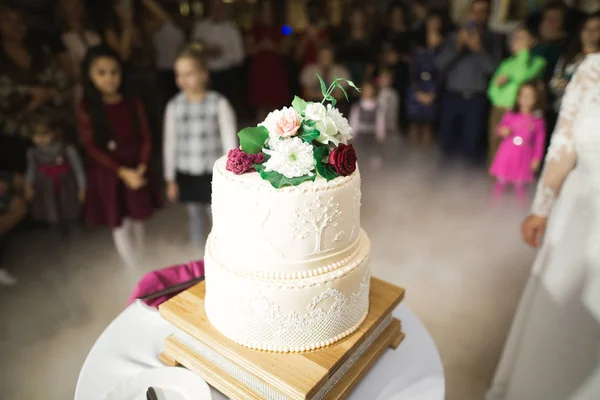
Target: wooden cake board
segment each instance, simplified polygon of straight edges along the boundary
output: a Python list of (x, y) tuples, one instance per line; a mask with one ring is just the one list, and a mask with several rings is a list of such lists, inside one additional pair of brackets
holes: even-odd
[(333, 400), (344, 399), (376, 360), (389, 348), (395, 349), (404, 338), (400, 321), (392, 317), (391, 312), (403, 301), (404, 289), (372, 277), (370, 289), (370, 308), (366, 320), (356, 332), (342, 340), (322, 349), (302, 353), (282, 354), (252, 350), (234, 343), (218, 332), (207, 319), (204, 309), (205, 283), (202, 282), (164, 303), (159, 308), (161, 316), (185, 332), (170, 336), (165, 341), (164, 351), (159, 356), (160, 360), (167, 365), (181, 365), (201, 376), (205, 381), (231, 399), (248, 400), (277, 399), (310, 400)]

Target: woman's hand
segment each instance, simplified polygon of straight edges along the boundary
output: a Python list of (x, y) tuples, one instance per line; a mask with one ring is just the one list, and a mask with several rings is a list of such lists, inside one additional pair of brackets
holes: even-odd
[(426, 104), (426, 93), (425, 93), (421, 91), (417, 91), (415, 95), (417, 101), (422, 104)]
[(531, 164), (532, 171), (535, 173), (537, 173), (540, 167), (540, 163), (541, 164), (539, 160), (533, 160)]
[(425, 104), (426, 105), (428, 106), (433, 104), (436, 98), (436, 94), (433, 92), (427, 92), (429, 93), (425, 93), (425, 98), (424, 96)]
[(129, 189), (133, 190), (137, 190), (143, 187), (146, 183), (145, 179), (139, 174), (137, 170), (123, 167), (119, 169), (118, 174), (119, 178), (121, 178)]
[(561, 91), (564, 91), (566, 88), (569, 82), (569, 81), (563, 78), (557, 78), (553, 80), (553, 83), (556, 88)]
[(85, 202), (86, 196), (86, 190), (82, 189), (80, 189), (78, 193), (78, 199), (81, 204), (83, 204)]
[(178, 201), (179, 193), (178, 186), (176, 182), (174, 181), (169, 181), (167, 184), (167, 197), (170, 202), (174, 203)]
[(522, 236), (524, 241), (529, 245), (536, 248), (540, 246), (542, 238), (545, 232), (547, 223), (547, 217), (542, 217), (532, 214), (523, 221), (521, 228)]

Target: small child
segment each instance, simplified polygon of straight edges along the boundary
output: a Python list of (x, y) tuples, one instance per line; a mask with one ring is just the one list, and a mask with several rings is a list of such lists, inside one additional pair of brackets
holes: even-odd
[(541, 57), (532, 54), (531, 50), (535, 42), (535, 37), (523, 26), (515, 30), (511, 39), (511, 50), (513, 55), (502, 62), (491, 79), (487, 94), (493, 106), (490, 113), (489, 122), (489, 144), (488, 155), (489, 161), (493, 160), (499, 145), (500, 141), (496, 133), (496, 128), (505, 112), (514, 108), (520, 88), (523, 83), (542, 78), (547, 62)]
[(360, 100), (353, 105), (351, 109), (349, 122), (352, 128), (352, 132), (358, 148), (368, 152), (371, 157), (372, 167), (376, 168), (381, 165), (382, 161), (381, 155), (379, 150), (375, 150), (375, 143), (379, 148), (386, 139), (388, 129), (386, 125), (386, 118), (385, 109), (382, 104), (378, 102), (376, 87), (372, 82), (364, 82), (361, 88), (361, 95)]
[(84, 168), (76, 149), (62, 140), (61, 125), (55, 120), (47, 116), (41, 116), (32, 124), (32, 141), (35, 146), (28, 150), (27, 159), (28, 164), (25, 179), (25, 196), (27, 201), (32, 203), (32, 215), (35, 220), (48, 223), (59, 227), (63, 234), (67, 233), (69, 224), (75, 222), (80, 215), (81, 205), (85, 199), (86, 182)]
[(383, 112), (386, 130), (386, 134), (399, 136), (399, 120), (400, 102), (398, 94), (393, 85), (394, 83), (394, 77), (391, 71), (386, 69), (382, 69), (379, 74), (378, 79), (379, 93), (378, 91), (377, 101), (379, 106)]
[(189, 217), (189, 232), (191, 245), (201, 249), (208, 231), (211, 196), (212, 168), (216, 160), (237, 146), (235, 113), (224, 95), (208, 89), (209, 73), (201, 47), (196, 44), (191, 44), (182, 50), (176, 58), (175, 65), (177, 84), (181, 92), (169, 101), (165, 113), (164, 146), (164, 176), (167, 183), (167, 197), (172, 202), (180, 201), (186, 205)]
[(490, 169), (490, 175), (496, 178), (497, 182), (494, 188), (494, 198), (499, 197), (504, 191), (506, 184), (513, 184), (519, 198), (525, 198), (524, 186), (532, 182), (534, 177), (540, 166), (545, 148), (546, 127), (542, 112), (541, 97), (536, 83), (524, 83), (519, 90), (517, 104), (513, 111), (506, 112), (497, 128), (497, 133), (502, 139)]
[(410, 85), (407, 91), (405, 109), (410, 122), (409, 137), (412, 142), (421, 144), (428, 147), (433, 140), (434, 125), (438, 117), (438, 90), (440, 82), (440, 75), (436, 66), (436, 62), (441, 50), (445, 28), (445, 19), (443, 13), (433, 12), (428, 15), (420, 35), (419, 44), (413, 54)]
[(115, 51), (105, 46), (89, 48), (82, 65), (84, 96), (78, 111), (79, 131), (84, 150), (88, 157), (86, 202), (84, 214), (89, 225), (106, 225), (111, 227), (116, 249), (126, 265), (132, 269), (143, 265), (144, 251), (145, 223), (162, 204), (158, 183), (149, 167), (152, 153), (151, 133), (149, 123), (139, 95), (129, 90), (131, 83), (124, 71), (124, 65)]

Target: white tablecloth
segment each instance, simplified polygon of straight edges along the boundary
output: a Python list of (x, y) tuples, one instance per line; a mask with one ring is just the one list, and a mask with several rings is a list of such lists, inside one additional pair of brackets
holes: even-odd
[[(178, 331), (175, 327), (161, 318), (156, 310), (148, 308), (142, 302), (136, 302), (122, 312), (104, 331), (93, 346), (84, 363), (78, 381), (74, 400), (102, 400), (107, 392), (113, 388), (122, 380), (145, 370), (163, 366), (156, 357), (162, 350), (164, 338)], [(354, 400), (444, 400), (445, 391), (443, 367), (437, 350), (434, 343), (426, 329), (413, 313), (403, 304), (393, 314), (402, 321), (402, 327), (406, 337), (397, 350), (387, 350), (356, 387), (348, 399)], [(213, 389), (213, 400), (226, 400), (225, 396)]]

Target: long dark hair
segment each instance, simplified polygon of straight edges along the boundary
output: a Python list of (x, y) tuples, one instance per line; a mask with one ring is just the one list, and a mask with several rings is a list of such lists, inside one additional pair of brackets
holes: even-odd
[(580, 55), (583, 50), (583, 45), (581, 41), (581, 33), (585, 26), (590, 20), (595, 19), (600, 19), (600, 12), (596, 12), (588, 16), (587, 17), (580, 26), (577, 35), (573, 36), (570, 42), (567, 46), (564, 56), (563, 71), (566, 66), (571, 63)]
[(418, 47), (427, 48), (427, 23), (431, 18), (438, 17), (441, 21), (441, 27), (440, 34), (444, 39), (453, 28), (453, 24), (449, 16), (446, 12), (439, 10), (431, 10), (428, 14), (423, 24), (419, 29), (415, 31), (414, 36), (414, 44)]
[(85, 110), (91, 118), (95, 141), (97, 146), (106, 150), (112, 134), (112, 128), (108, 122), (102, 95), (90, 78), (90, 70), (93, 63), (100, 58), (109, 58), (115, 60), (118, 64), (122, 73), (122, 81), (119, 90), (130, 111), (132, 117), (134, 134), (139, 135), (139, 117), (137, 107), (137, 99), (134, 93), (130, 88), (127, 78), (127, 72), (123, 63), (116, 52), (109, 47), (104, 45), (100, 45), (89, 49), (82, 63), (83, 95), (83, 105)]
[[(518, 93), (519, 95), (522, 89), (528, 86), (534, 90), (536, 97), (536, 101), (533, 107), (532, 112), (537, 113), (542, 113), (546, 108), (546, 91), (544, 83), (540, 81), (536, 80), (532, 80), (524, 83), (520, 86)], [(515, 113), (520, 113), (520, 105), (517, 99), (514, 106), (512, 111)]]

